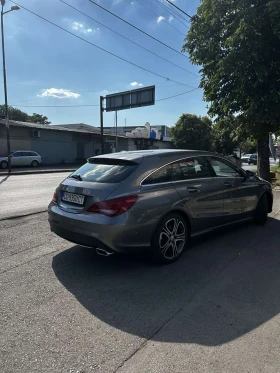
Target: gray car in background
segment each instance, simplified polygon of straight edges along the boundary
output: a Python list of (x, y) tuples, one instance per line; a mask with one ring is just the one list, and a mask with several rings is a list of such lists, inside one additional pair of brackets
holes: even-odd
[(109, 255), (115, 252), (132, 252), (139, 249), (147, 249), (157, 262), (170, 263), (178, 259), (186, 247), (190, 237), (245, 219), (253, 219), (260, 224), (266, 223), (268, 212), (272, 212), (273, 196), (270, 183), (260, 179), (250, 172), (246, 172), (221, 156), (206, 152), (189, 150), (148, 150), (116, 153), (89, 158), (87, 163), (72, 174), (58, 186), (48, 209), (51, 230), (60, 236), (74, 243), (95, 248), (100, 255)]
[[(39, 166), (42, 162), (41, 157), (37, 152), (23, 150), (25, 151), (15, 151), (11, 153), (11, 165), (12, 167), (25, 166), (30, 166), (35, 167)], [(0, 166), (5, 169), (8, 168), (8, 157), (0, 157)]]

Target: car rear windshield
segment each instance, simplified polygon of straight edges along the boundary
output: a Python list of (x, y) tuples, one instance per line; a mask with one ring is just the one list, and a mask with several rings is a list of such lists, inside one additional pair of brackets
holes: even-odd
[(123, 160), (119, 159), (100, 159), (90, 159), (89, 162), (84, 165), (74, 172), (71, 176), (76, 175), (80, 176), (81, 180), (90, 182), (107, 183), (119, 183), (125, 180), (129, 176), (131, 175), (133, 171), (137, 168), (138, 164), (132, 161)]

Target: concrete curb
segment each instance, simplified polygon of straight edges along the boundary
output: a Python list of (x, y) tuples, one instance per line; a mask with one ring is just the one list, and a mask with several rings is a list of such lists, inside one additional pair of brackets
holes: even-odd
[(10, 174), (7, 172), (1, 172), (0, 170), (0, 176), (8, 176), (23, 175), (36, 174), (59, 173), (68, 172), (70, 173), (76, 171), (76, 169), (50, 169), (46, 170), (38, 170), (14, 171), (13, 173), (13, 170)]

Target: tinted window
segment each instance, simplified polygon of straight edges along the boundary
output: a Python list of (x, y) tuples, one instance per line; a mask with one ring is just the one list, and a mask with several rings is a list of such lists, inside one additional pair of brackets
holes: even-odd
[(193, 158), (188, 158), (174, 163), (173, 166), (173, 180), (176, 181), (192, 179), (203, 178), (209, 177), (213, 176), (211, 171), (208, 165), (206, 160), (202, 157), (197, 157)]
[(31, 156), (38, 156), (38, 154), (34, 152), (29, 152), (28, 155)]
[(16, 152), (11, 155), (14, 157), (21, 157), (22, 155), (22, 153), (20, 152)]
[(75, 175), (79, 175), (83, 181), (103, 183), (118, 183), (124, 180), (137, 168), (137, 164), (135, 162), (120, 160), (100, 159), (94, 160), (94, 159), (89, 163), (87, 163), (81, 167), (70, 176)]
[(238, 168), (233, 165), (225, 160), (211, 157), (210, 160), (210, 162), (217, 176), (226, 177), (239, 177), (243, 176)]
[(173, 168), (172, 164), (168, 164), (170, 165), (167, 165), (154, 172), (145, 179), (142, 183), (142, 185), (153, 184), (164, 183), (173, 181), (172, 180), (172, 172)]

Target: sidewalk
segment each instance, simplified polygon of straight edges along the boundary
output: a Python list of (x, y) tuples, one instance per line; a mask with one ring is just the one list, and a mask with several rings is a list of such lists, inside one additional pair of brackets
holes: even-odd
[[(81, 165), (79, 164), (65, 164), (61, 165), (48, 165), (40, 166), (35, 168), (31, 167), (16, 167), (18, 168), (13, 167), (11, 171), (11, 175), (22, 175), (35, 174), (48, 173), (69, 172), (73, 172), (78, 169)], [(7, 169), (0, 169), (0, 176), (5, 176), (9, 175)]]

